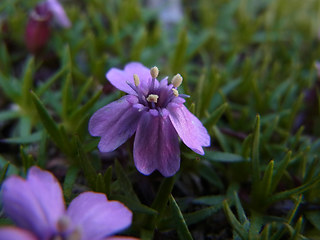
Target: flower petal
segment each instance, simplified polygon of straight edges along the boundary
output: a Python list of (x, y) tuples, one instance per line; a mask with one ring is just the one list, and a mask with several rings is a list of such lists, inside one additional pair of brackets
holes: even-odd
[(51, 172), (42, 170), (37, 167), (33, 167), (29, 169), (27, 178), (27, 182), (31, 189), (39, 204), (43, 211), (50, 226), (55, 230), (56, 223), (59, 219), (65, 212), (65, 205), (62, 190), (60, 184), (55, 177)]
[(144, 113), (139, 122), (134, 142), (134, 159), (137, 169), (143, 174), (148, 175), (157, 169), (162, 175), (166, 177), (174, 175), (178, 170), (180, 166), (180, 157), (179, 140), (176, 132), (169, 118), (166, 118), (159, 115), (155, 115), (152, 111)]
[(67, 214), (70, 218), (74, 227), (80, 227), (82, 230), (82, 239), (98, 240), (104, 237), (110, 236), (130, 226), (132, 219), (132, 214), (130, 210), (121, 203), (117, 201), (108, 201), (105, 195), (100, 193), (86, 192), (81, 194), (72, 201), (67, 211)]
[[(138, 62), (131, 62), (125, 66), (124, 70), (121, 70), (117, 68), (112, 68), (107, 72), (106, 77), (110, 82), (111, 84), (120, 90), (125, 92), (129, 94), (133, 94), (136, 95), (136, 92), (126, 83), (129, 82), (134, 85), (134, 80), (132, 75), (137, 74), (140, 80), (140, 87), (145, 94), (147, 95), (151, 79), (150, 70), (150, 69), (146, 67), (142, 64)], [(155, 83), (155, 87), (156, 87), (160, 84), (159, 83), (156, 79)]]
[(38, 200), (35, 196), (28, 182), (21, 178), (16, 176), (11, 176), (4, 182), (2, 187), (3, 191), (3, 203), (4, 211), (8, 217), (12, 219), (19, 227), (26, 229), (34, 233), (38, 238), (42, 239), (46, 239), (51, 233), (52, 226), (50, 226), (45, 214)]
[(92, 136), (102, 136), (98, 146), (101, 152), (108, 152), (112, 151), (124, 143), (127, 139), (133, 135), (136, 130), (139, 119), (141, 114), (138, 109), (131, 107), (139, 100), (134, 96), (130, 95), (126, 95), (120, 99), (107, 105), (96, 112), (94, 114), (89, 121), (89, 131)]
[(46, 2), (48, 7), (52, 12), (55, 18), (55, 19), (62, 27), (67, 28), (71, 27), (71, 24), (69, 19), (66, 14), (64, 9), (60, 3), (56, 0), (47, 0), (47, 2)]
[(37, 238), (29, 232), (23, 229), (21, 229), (14, 227), (4, 227), (0, 228), (0, 239), (7, 240), (37, 240)]
[(204, 154), (204, 149), (203, 151), (202, 146), (210, 146), (210, 137), (206, 129), (202, 124), (199, 119), (190, 112), (184, 105), (180, 104), (173, 103), (168, 105), (168, 109), (170, 113), (169, 117), (175, 129), (186, 146), (187, 146), (195, 152), (202, 155)]

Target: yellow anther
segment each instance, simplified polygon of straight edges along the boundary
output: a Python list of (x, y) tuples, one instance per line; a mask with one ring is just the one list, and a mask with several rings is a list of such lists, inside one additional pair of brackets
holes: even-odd
[(180, 86), (182, 82), (183, 79), (181, 75), (179, 74), (177, 74), (173, 77), (172, 82), (173, 86), (176, 88)]
[(152, 102), (157, 103), (159, 96), (155, 94), (151, 94), (147, 97), (147, 101), (150, 102)]
[(139, 86), (140, 82), (139, 78), (137, 74), (133, 74), (134, 82), (135, 86)]
[(153, 79), (157, 78), (159, 74), (159, 69), (155, 66), (150, 69), (150, 73)]
[(172, 89), (174, 96), (178, 97), (179, 95), (179, 93), (177, 89), (173, 88)]

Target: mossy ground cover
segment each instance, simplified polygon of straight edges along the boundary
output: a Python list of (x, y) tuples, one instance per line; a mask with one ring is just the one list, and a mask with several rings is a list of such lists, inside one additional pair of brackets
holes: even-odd
[[(319, 110), (320, 71), (316, 70), (316, 62), (320, 57), (320, 2), (316, 0), (303, 1), (299, 0), (216, 0), (182, 1), (181, 21), (168, 23), (161, 16), (161, 8), (148, 7), (147, 1), (129, 0), (62, 1), (72, 24), (67, 30), (52, 25), (48, 42), (38, 53), (32, 54), (26, 49), (25, 30), (29, 13), (38, 1), (1, 0), (0, 8), (0, 182), (14, 174), (24, 176), (30, 166), (37, 165), (54, 173), (62, 183), (67, 204), (82, 191), (89, 190), (106, 193), (109, 199), (120, 200), (134, 212), (133, 224), (124, 234), (147, 239), (320, 239), (320, 215)], [(158, 66), (162, 77), (179, 73), (184, 77), (181, 91), (191, 96), (186, 102), (187, 107), (201, 120), (211, 136), (211, 145), (203, 156), (197, 155), (181, 143), (181, 168), (174, 177), (165, 178), (156, 172), (149, 176), (141, 175), (134, 166), (132, 152), (133, 138), (112, 153), (100, 154), (97, 148), (98, 140), (88, 134), (88, 120), (96, 110), (124, 95), (112, 87), (105, 78), (105, 73), (112, 67), (121, 68), (130, 61), (138, 61), (149, 67)], [(11, 224), (2, 213), (1, 224)]]

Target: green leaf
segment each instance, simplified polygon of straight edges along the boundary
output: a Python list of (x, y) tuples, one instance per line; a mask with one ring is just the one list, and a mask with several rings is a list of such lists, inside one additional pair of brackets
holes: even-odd
[(242, 239), (248, 239), (248, 233), (242, 224), (237, 220), (235, 216), (232, 212), (226, 200), (223, 203), (224, 210), (228, 220), (231, 225), (235, 231), (239, 234)]
[(31, 56), (28, 60), (27, 64), (25, 65), (22, 83), (22, 100), (21, 104), (27, 108), (31, 103), (30, 95), (30, 91), (32, 87), (33, 83), (33, 79), (34, 63), (34, 58), (32, 57)]
[(170, 204), (172, 211), (173, 217), (175, 221), (177, 224), (177, 229), (178, 235), (181, 240), (191, 240), (193, 239), (191, 233), (190, 233), (184, 218), (182, 214), (178, 205), (172, 195), (170, 195), (169, 202), (170, 200)]
[(290, 161), (291, 157), (291, 151), (288, 151), (285, 157), (276, 168), (274, 171), (273, 177), (272, 178), (272, 182), (271, 186), (270, 193), (274, 192), (277, 186), (281, 179), (281, 178), (285, 172), (286, 168), (288, 165)]
[(261, 188), (260, 186), (261, 192), (262, 199), (266, 199), (271, 193), (272, 179), (273, 172), (274, 162), (275, 161), (271, 160), (268, 165), (265, 171), (263, 178), (261, 182)]
[(91, 189), (94, 189), (96, 186), (96, 177), (97, 173), (92, 164), (87, 157), (86, 153), (84, 152), (83, 147), (80, 142), (79, 137), (75, 136), (74, 139), (75, 153), (75, 157), (74, 155), (77, 164), (79, 168), (81, 168), (88, 183)]
[(204, 155), (206, 159), (211, 161), (218, 162), (232, 163), (239, 162), (248, 161), (248, 160), (239, 155), (231, 153), (222, 152), (216, 151), (206, 150)]
[(24, 144), (37, 142), (41, 140), (42, 136), (42, 131), (41, 131), (25, 136), (21, 137), (9, 138), (5, 139), (1, 139), (0, 142), (11, 143), (20, 144)]
[(189, 225), (195, 224), (206, 219), (211, 216), (215, 213), (222, 209), (222, 205), (223, 207), (222, 202), (221, 204), (217, 204), (217, 205), (205, 208), (202, 209), (191, 213), (184, 214), (184, 218), (188, 226)]
[(106, 192), (105, 190), (107, 196), (109, 196), (111, 191), (111, 187), (112, 175), (112, 166), (109, 166), (104, 175), (104, 179), (106, 190)]
[(117, 159), (115, 162), (115, 168), (117, 179), (119, 182), (119, 186), (120, 184), (121, 188), (126, 196), (131, 198), (137, 202), (140, 202), (133, 188), (132, 184), (125, 171), (120, 164)]
[(72, 189), (75, 182), (77, 178), (79, 172), (79, 168), (75, 166), (70, 166), (68, 170), (65, 177), (63, 185), (63, 189), (64, 195), (68, 202), (71, 199)]
[(112, 199), (118, 200), (124, 204), (134, 212), (146, 214), (150, 216), (156, 216), (158, 212), (155, 210), (147, 206), (142, 204), (138, 201), (135, 200), (128, 196), (118, 195), (112, 195)]
[(225, 103), (220, 106), (213, 112), (210, 115), (204, 122), (203, 124), (206, 128), (210, 128), (214, 126), (216, 124), (223, 114), (228, 107), (228, 103)]
[(53, 83), (54, 84), (66, 71), (67, 67), (65, 66), (59, 69), (55, 74), (45, 81), (45, 83), (41, 85), (41, 86), (37, 88), (36, 92), (37, 96), (41, 97), (41, 95), (47, 91)]
[(253, 191), (256, 191), (256, 189), (260, 180), (260, 167), (259, 152), (260, 132), (260, 117), (258, 114), (256, 117), (256, 121), (253, 134), (252, 142), (251, 157), (252, 173)]
[(21, 115), (20, 114), (18, 111), (14, 110), (4, 110), (6, 111), (1, 111), (0, 114), (0, 120), (1, 122), (17, 118)]
[(40, 100), (36, 95), (35, 93), (31, 91), (31, 96), (41, 121), (50, 136), (54, 142), (60, 149), (66, 153), (70, 150), (65, 145), (58, 127), (54, 120), (53, 119), (49, 114)]
[(66, 78), (63, 85), (62, 94), (62, 117), (63, 119), (67, 119), (68, 117), (68, 112), (70, 108), (72, 105), (71, 87), (71, 85), (72, 78), (71, 77), (71, 73), (69, 73)]

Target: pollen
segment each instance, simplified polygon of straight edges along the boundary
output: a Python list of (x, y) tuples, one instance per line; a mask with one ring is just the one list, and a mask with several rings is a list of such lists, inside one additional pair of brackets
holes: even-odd
[(179, 74), (177, 74), (173, 77), (172, 82), (173, 86), (176, 88), (178, 88), (181, 84), (183, 79), (181, 75)]
[(179, 93), (177, 89), (173, 88), (172, 89), (174, 96), (178, 97), (179, 95)]
[(159, 69), (155, 66), (150, 69), (150, 73), (153, 79), (157, 78), (159, 74)]
[(157, 103), (159, 96), (155, 94), (151, 94), (147, 97), (147, 101), (150, 102), (152, 102)]
[(137, 74), (133, 74), (134, 82), (135, 86), (138, 87), (140, 83), (140, 80)]

